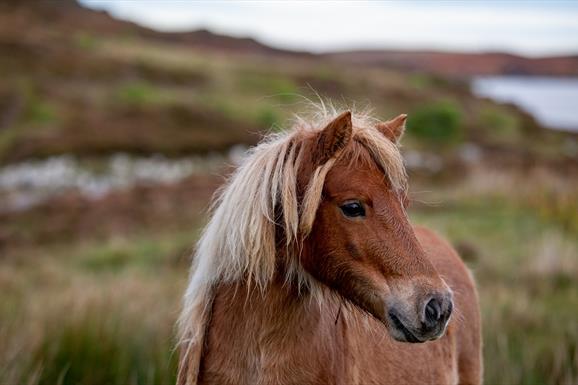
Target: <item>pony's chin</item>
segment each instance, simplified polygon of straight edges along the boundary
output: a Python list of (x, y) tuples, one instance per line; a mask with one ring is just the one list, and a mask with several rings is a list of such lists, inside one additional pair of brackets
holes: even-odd
[(393, 339), (400, 342), (413, 343), (422, 343), (439, 339), (445, 334), (449, 320), (438, 330), (431, 334), (424, 335), (421, 333), (415, 331), (409, 327), (394, 313), (390, 312), (388, 315), (388, 330)]
[(426, 339), (421, 339), (413, 332), (394, 314), (390, 312), (388, 315), (389, 321), (388, 328), (389, 332), (393, 339), (400, 342), (415, 343), (422, 343), (428, 340)]

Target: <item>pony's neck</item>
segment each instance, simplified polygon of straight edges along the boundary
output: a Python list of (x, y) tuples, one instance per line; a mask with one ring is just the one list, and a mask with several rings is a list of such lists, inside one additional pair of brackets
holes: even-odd
[[(338, 314), (340, 304), (336, 301), (329, 299), (333, 296), (326, 294), (320, 298), (318, 293), (314, 294), (311, 290), (300, 287), (297, 282), (286, 282), (281, 276), (277, 276), (263, 289), (250, 285), (243, 281), (229, 284), (222, 284), (217, 287), (213, 313), (213, 317), (225, 317), (231, 325), (237, 325), (242, 329), (244, 325), (253, 331), (258, 324), (261, 328), (282, 328), (289, 330), (294, 327), (299, 330), (305, 324), (312, 327), (331, 318), (334, 322)], [(226, 311), (227, 315), (219, 313), (221, 310)]]

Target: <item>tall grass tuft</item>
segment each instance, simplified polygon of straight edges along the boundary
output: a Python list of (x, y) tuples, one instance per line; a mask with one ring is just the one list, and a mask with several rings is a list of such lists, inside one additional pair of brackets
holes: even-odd
[(51, 332), (34, 353), (30, 371), (39, 373), (38, 384), (81, 384), (88, 385), (111, 384), (163, 384), (174, 383), (174, 375), (176, 368), (175, 356), (172, 352), (171, 338), (160, 338), (158, 331), (150, 325), (142, 325), (138, 320), (125, 317), (121, 314), (115, 314), (108, 309), (92, 309), (78, 318), (69, 319), (65, 318), (56, 321)]

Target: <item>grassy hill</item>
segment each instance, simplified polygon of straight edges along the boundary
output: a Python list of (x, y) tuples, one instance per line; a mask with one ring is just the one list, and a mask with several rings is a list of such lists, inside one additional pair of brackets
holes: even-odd
[(466, 83), (423, 72), (401, 70), (393, 66), (366, 66), (360, 71), (358, 66), (324, 57), (269, 48), (249, 39), (237, 39), (212, 34), (206, 31), (164, 34), (112, 19), (106, 14), (84, 9), (72, 2), (39, 1), (34, 3), (4, 2), (0, 18), (0, 71), (7, 76), (0, 86), (0, 162), (5, 163), (60, 154), (73, 154), (83, 157), (101, 156), (121, 152), (140, 154), (161, 153), (170, 156), (226, 150), (236, 143), (254, 144), (263, 132), (285, 126), (292, 113), (303, 111), (305, 98), (316, 99), (316, 93), (339, 104), (371, 106), (379, 117), (387, 118), (402, 112), (410, 113), (407, 147), (440, 149), (449, 155), (463, 143), (472, 142), (491, 152), (493, 160), (503, 156), (509, 160), (515, 152), (520, 159), (538, 163), (542, 159), (568, 163), (564, 153), (557, 150), (563, 142), (577, 137), (542, 129), (527, 115), (512, 107), (473, 98)]

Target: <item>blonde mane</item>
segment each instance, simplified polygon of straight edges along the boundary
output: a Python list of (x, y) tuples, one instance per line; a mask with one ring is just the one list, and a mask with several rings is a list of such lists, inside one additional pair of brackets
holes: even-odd
[[(213, 204), (212, 216), (197, 245), (193, 260), (189, 283), (184, 298), (183, 309), (179, 319), (179, 345), (182, 350), (178, 384), (195, 384), (206, 325), (209, 318), (216, 284), (243, 280), (265, 291), (276, 272), (276, 227), (282, 228), (286, 245), (288, 264), (285, 274), (286, 281), (297, 282), (301, 289), (310, 290), (315, 289), (315, 282), (300, 266), (298, 257), (299, 243), (311, 230), (321, 198), (325, 177), (337, 159), (342, 156), (359, 156), (360, 148), (364, 148), (384, 171), (393, 187), (399, 189), (406, 189), (406, 175), (402, 157), (396, 145), (386, 138), (375, 127), (377, 121), (364, 112), (352, 114), (353, 135), (351, 143), (336, 156), (314, 170), (305, 190), (302, 202), (298, 202), (297, 179), (307, 148), (303, 142), (318, 132), (339, 113), (335, 109), (322, 106), (312, 119), (298, 118), (291, 129), (282, 133), (269, 135), (258, 145), (252, 149), (242, 164), (219, 192)], [(275, 223), (280, 217), (282, 223)]]

